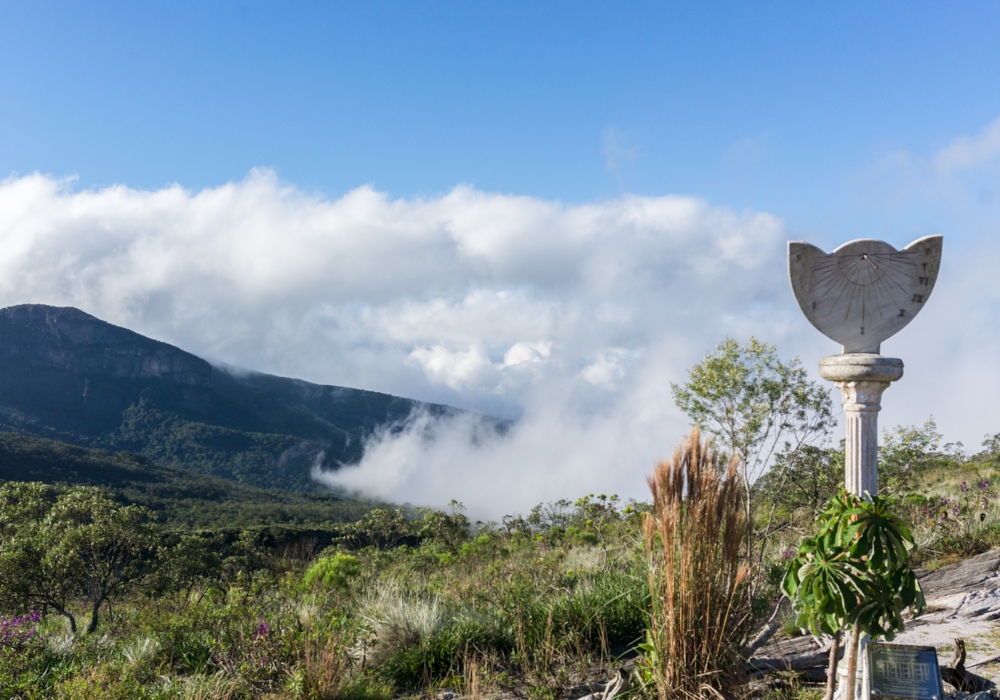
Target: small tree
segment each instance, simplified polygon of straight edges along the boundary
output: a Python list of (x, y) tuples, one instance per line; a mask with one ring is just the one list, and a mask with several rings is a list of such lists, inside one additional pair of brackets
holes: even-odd
[(371, 547), (378, 549), (391, 549), (409, 540), (415, 539), (413, 523), (407, 519), (402, 510), (373, 509), (358, 521), (340, 526), (340, 534), (337, 539), (338, 543), (352, 549)]
[(921, 428), (898, 426), (890, 430), (884, 430), (878, 456), (880, 491), (891, 494), (895, 492), (911, 490), (922, 473), (937, 460), (943, 457), (938, 451), (943, 438), (937, 431), (936, 424), (932, 416)]
[(463, 545), (471, 539), (469, 518), (464, 514), (464, 505), (454, 499), (449, 503), (450, 513), (430, 508), (423, 508), (417, 509), (420, 517), (414, 524), (416, 535), (422, 543), (433, 543), (439, 546), (452, 555), (458, 555)]
[(48, 532), (44, 524), (48, 513), (56, 502), (57, 490), (43, 483), (9, 482), (0, 487), (0, 594), (5, 608), (50, 608), (67, 618), (74, 633), (77, 629), (75, 617), (70, 609), (70, 603), (79, 597), (85, 586), (83, 568), (79, 558), (71, 553), (52, 550), (53, 533)]
[(0, 486), (0, 596), (9, 605), (48, 607), (67, 617), (74, 634), (78, 626), (69, 604), (83, 595), (91, 606), (91, 617), (87, 632), (96, 631), (100, 606), (120, 592), (141, 573), (140, 563), (153, 544), (152, 526), (146, 522), (152, 516), (147, 510), (134, 506), (121, 506), (96, 487), (73, 487), (62, 490), (40, 483), (11, 482)]
[[(919, 583), (908, 563), (909, 549), (914, 543), (910, 532), (900, 520), (890, 513), (889, 500), (875, 496), (869, 501), (842, 490), (839, 495), (831, 499), (819, 520), (819, 531), (815, 536), (803, 539), (796, 557), (789, 564), (781, 586), (799, 614), (798, 624), (816, 634), (828, 633), (838, 639), (842, 629), (851, 628), (851, 636), (848, 651), (847, 700), (854, 699), (858, 644), (862, 632), (874, 639), (884, 637), (891, 641), (905, 626), (902, 614), (909, 607), (919, 616), (926, 605)], [(832, 697), (832, 682), (836, 669), (836, 651), (830, 655), (828, 698)]]
[[(797, 357), (786, 364), (778, 358), (775, 346), (760, 342), (751, 337), (745, 346), (729, 337), (689, 371), (688, 381), (682, 385), (670, 384), (676, 405), (707, 433), (739, 459), (746, 493), (744, 507), (751, 523), (754, 513), (753, 484), (767, 468), (776, 452), (783, 447), (786, 455), (793, 455), (803, 445), (827, 435), (833, 422), (830, 397), (827, 389), (809, 380)], [(765, 529), (762, 546), (770, 529), (769, 524)]]
[(155, 543), (149, 521), (152, 515), (146, 508), (118, 504), (97, 487), (73, 487), (60, 494), (44, 521), (52, 537), (52, 554), (70, 560), (76, 557), (83, 570), (88, 601), (91, 607), (91, 617), (87, 632), (92, 633), (97, 630), (100, 608), (143, 573), (142, 566)]

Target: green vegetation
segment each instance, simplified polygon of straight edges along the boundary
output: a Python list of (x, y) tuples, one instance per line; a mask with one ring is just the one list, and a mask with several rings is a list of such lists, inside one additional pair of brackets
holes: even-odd
[[(903, 612), (908, 609), (915, 615), (923, 614), (925, 607), (924, 598), (916, 577), (909, 565), (909, 552), (914, 543), (908, 528), (889, 511), (889, 501), (873, 495), (870, 501), (842, 491), (839, 495), (831, 499), (817, 523), (819, 530), (814, 536), (803, 539), (796, 557), (789, 562), (781, 587), (799, 612), (798, 625), (816, 634), (840, 635), (842, 629), (851, 628), (850, 645), (848, 649), (847, 700), (854, 700), (859, 638), (863, 632), (875, 640), (883, 637), (891, 641), (896, 633), (904, 630)], [(835, 657), (828, 671), (828, 678), (833, 678), (837, 669)]]
[(37, 481), (49, 484), (87, 485), (108, 489), (123, 502), (144, 507), (155, 513), (160, 523), (174, 529), (231, 528), (270, 525), (298, 526), (313, 529), (358, 519), (373, 506), (332, 494), (308, 494), (259, 489), (222, 479), (206, 476), (180, 468), (161, 465), (125, 452), (112, 453), (101, 450), (83, 448), (56, 441), (28, 437), (14, 433), (0, 433), (0, 481)]
[[(458, 503), (450, 513), (424, 509), (415, 519), (398, 518), (399, 512), (373, 511), (366, 517), (372, 539), (360, 544), (352, 527), (341, 527), (333, 545), (320, 553), (264, 547), (251, 530), (234, 538), (211, 533), (181, 535), (160, 532), (153, 547), (154, 525), (134, 519), (141, 509), (116, 505), (90, 487), (53, 488), (38, 484), (10, 483), (0, 488), (0, 519), (9, 523), (18, 507), (32, 512), (25, 525), (0, 533), (0, 573), (16, 569), (21, 551), (67, 510), (59, 505), (90, 499), (93, 515), (85, 525), (102, 531), (133, 532), (128, 565), (99, 567), (41, 557), (38, 580), (59, 585), (57, 593), (38, 596), (0, 574), (6, 612), (30, 611), (4, 620), (25, 633), (0, 649), (19, 649), (15, 659), (0, 655), (0, 686), (3, 696), (171, 698), (178, 697), (387, 698), (394, 692), (444, 686), (463, 691), (528, 687), (536, 697), (555, 697), (562, 684), (592, 680), (614, 656), (642, 641), (648, 597), (645, 566), (633, 540), (641, 513), (632, 508), (618, 509), (616, 498), (587, 498), (535, 510), (534, 517), (509, 519), (505, 526), (484, 526), (471, 531)], [(118, 570), (117, 586), (104, 586), (92, 601), (83, 601), (96, 570)], [(74, 635), (69, 617), (99, 610), (102, 622)], [(105, 528), (102, 512), (116, 516), (115, 527)], [(104, 547), (99, 561), (112, 563), (111, 551)], [(545, 514), (560, 511), (559, 524)]]
[[(523, 693), (535, 698), (555, 698), (563, 687), (607, 677), (623, 653), (642, 653), (632, 693), (663, 695), (670, 674), (665, 660), (682, 651), (692, 632), (664, 625), (667, 608), (687, 611), (686, 620), (704, 620), (718, 600), (734, 601), (727, 618), (702, 628), (724, 642), (712, 658), (694, 656), (706, 670), (715, 663), (721, 689), (725, 672), (739, 669), (733, 656), (745, 634), (760, 623), (780, 594), (778, 584), (802, 537), (819, 535), (813, 496), (787, 497), (775, 518), (778, 526), (766, 549), (754, 593), (742, 548), (731, 544), (742, 539), (739, 475), (718, 472), (719, 459), (703, 447), (699, 458), (689, 448), (657, 475), (656, 505), (620, 504), (615, 497), (599, 496), (547, 504), (495, 524), (472, 526), (457, 503), (448, 511), (369, 509), (361, 519), (317, 528), (264, 526), (193, 532), (164, 527), (137, 507), (114, 503), (93, 490), (7, 483), (0, 515), (0, 599), (7, 637), (0, 641), (0, 685), (7, 697), (238, 698), (386, 698), (397, 693), (448, 689), (467, 694)], [(902, 435), (924, 432), (897, 467), (912, 469), (913, 490), (895, 493), (896, 505), (918, 546), (910, 559), (934, 566), (1000, 544), (1000, 511), (992, 484), (1000, 474), (1000, 440), (991, 437), (980, 454), (967, 458), (941, 450), (929, 426), (889, 432)], [(139, 530), (131, 558), (100, 606), (97, 631), (73, 634), (67, 612), (84, 621), (95, 611), (89, 568), (56, 541), (73, 530), (89, 525), (117, 508), (132, 516), (114, 521)], [(713, 503), (737, 514), (732, 529), (710, 530), (711, 518), (689, 517)], [(679, 484), (704, 483), (714, 473), (715, 487), (696, 491), (730, 495), (695, 501)], [(813, 691), (791, 679), (779, 697), (805, 697)], [(55, 587), (42, 595), (25, 587), (21, 572)], [(67, 562), (50, 558), (49, 552), (71, 554)], [(90, 503), (84, 508), (55, 507), (61, 503)], [(667, 595), (666, 581), (674, 580), (676, 596)], [(823, 460), (815, 468), (823, 471), (837, 460)], [(756, 530), (769, 514), (757, 511)], [(31, 516), (14, 514), (21, 503)]]

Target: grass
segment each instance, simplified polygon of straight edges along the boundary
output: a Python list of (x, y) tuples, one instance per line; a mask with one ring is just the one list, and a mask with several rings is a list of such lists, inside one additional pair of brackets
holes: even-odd
[(744, 514), (743, 486), (735, 458), (726, 465), (695, 428), (670, 461), (661, 462), (648, 480), (653, 496), (653, 511), (644, 519), (644, 540), (649, 561), (648, 576), (652, 596), (647, 651), (647, 661), (656, 693), (662, 700), (676, 698), (731, 697), (746, 681), (739, 650), (750, 619), (748, 566), (741, 556), (750, 529)]

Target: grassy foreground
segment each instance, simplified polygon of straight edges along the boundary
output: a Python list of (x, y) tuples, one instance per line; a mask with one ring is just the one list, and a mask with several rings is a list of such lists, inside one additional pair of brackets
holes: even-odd
[[(640, 698), (656, 694), (647, 679), (657, 660), (649, 658), (650, 568), (659, 562), (644, 546), (642, 523), (651, 506), (593, 496), (536, 507), (527, 517), (509, 516), (499, 523), (470, 525), (457, 504), (450, 512), (371, 510), (356, 522), (329, 526), (325, 537), (275, 538), (269, 529), (161, 533), (154, 565), (102, 609), (99, 628), (92, 634), (71, 634), (65, 618), (51, 611), (8, 607), (0, 624), (0, 698), (239, 698), (386, 699), (403, 694), (440, 694), (443, 690), (474, 697), (503, 695), (534, 698), (580, 697), (590, 691), (565, 689), (608, 677), (626, 655), (641, 655), (631, 692)], [(954, 448), (943, 448), (928, 425), (886, 442), (884, 483), (913, 527), (920, 566), (936, 567), (1000, 545), (1000, 441), (986, 442), (984, 451), (967, 458)], [(777, 599), (780, 574), (800, 536), (811, 532), (816, 506), (837, 486), (838, 451), (812, 453), (807, 463), (779, 465), (793, 474), (796, 488), (776, 490), (777, 476), (758, 482), (759, 502), (769, 506), (754, 514), (755, 541), (764, 553), (750, 604), (758, 623)], [(814, 697), (818, 690), (794, 685), (757, 691), (773, 697)], [(82, 594), (76, 612), (86, 615)]]
[(72, 636), (61, 616), (34, 614), (4, 618), (0, 679), (3, 697), (116, 698), (389, 698), (394, 692), (449, 688), (464, 693), (525, 689), (534, 697), (554, 697), (561, 686), (590, 679), (616, 656), (641, 641), (648, 595), (643, 567), (634, 540), (638, 514), (632, 507), (619, 512), (613, 499), (588, 499), (536, 509), (528, 518), (511, 518), (471, 534), (463, 514), (427, 511), (411, 522), (390, 511), (375, 511), (353, 528), (341, 529), (338, 544), (315, 557), (306, 545), (270, 552), (245, 541), (213, 557), (215, 547), (195, 548), (189, 535), (172, 546), (173, 565), (143, 580), (129, 596), (109, 606), (95, 634)]

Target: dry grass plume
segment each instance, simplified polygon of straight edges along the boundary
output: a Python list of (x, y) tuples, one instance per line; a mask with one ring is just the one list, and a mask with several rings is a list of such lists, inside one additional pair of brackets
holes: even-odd
[(740, 558), (748, 527), (744, 506), (744, 491), (736, 457), (727, 464), (695, 427), (669, 461), (661, 461), (647, 480), (653, 497), (653, 512), (644, 520), (644, 538), (649, 565), (648, 572), (652, 600), (647, 657), (658, 697), (662, 700), (682, 698), (738, 698), (746, 679), (739, 650), (749, 619), (748, 568)]

